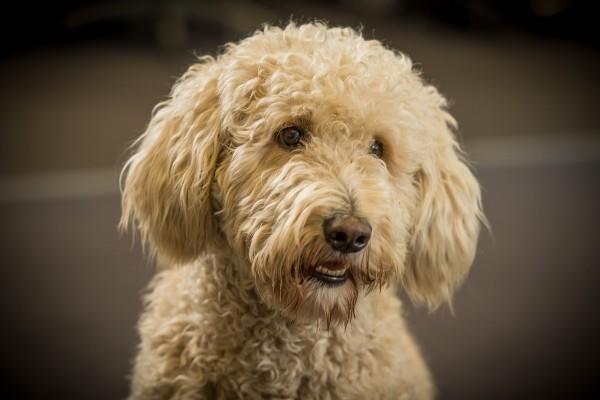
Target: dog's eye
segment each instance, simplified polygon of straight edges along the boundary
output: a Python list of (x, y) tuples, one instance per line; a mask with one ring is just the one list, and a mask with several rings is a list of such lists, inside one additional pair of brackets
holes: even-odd
[(370, 153), (374, 155), (379, 158), (382, 158), (383, 154), (383, 145), (379, 140), (375, 139), (370, 143), (369, 149)]
[(300, 128), (295, 126), (291, 126), (283, 129), (278, 133), (278, 141), (283, 147), (292, 149), (297, 147), (301, 145), (301, 142), (304, 136), (304, 131)]

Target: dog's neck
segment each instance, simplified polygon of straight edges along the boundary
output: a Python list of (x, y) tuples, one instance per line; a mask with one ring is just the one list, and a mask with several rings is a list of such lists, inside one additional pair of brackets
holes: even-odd
[(223, 242), (217, 247), (213, 247), (210, 252), (206, 253), (203, 258), (207, 268), (213, 269), (210, 274), (212, 283), (228, 294), (222, 301), (235, 302), (249, 312), (257, 317), (262, 317), (269, 316), (274, 317), (280, 314), (277, 311), (267, 305), (260, 296), (255, 285), (254, 279), (251, 275), (251, 267), (248, 261), (239, 257), (237, 252), (228, 245)]

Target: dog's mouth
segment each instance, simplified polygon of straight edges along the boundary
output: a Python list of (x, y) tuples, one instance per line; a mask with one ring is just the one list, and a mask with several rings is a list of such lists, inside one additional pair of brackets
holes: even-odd
[(348, 278), (348, 271), (349, 269), (347, 265), (338, 261), (328, 261), (330, 262), (325, 262), (310, 268), (309, 273), (309, 277), (325, 285), (332, 286), (342, 285)]

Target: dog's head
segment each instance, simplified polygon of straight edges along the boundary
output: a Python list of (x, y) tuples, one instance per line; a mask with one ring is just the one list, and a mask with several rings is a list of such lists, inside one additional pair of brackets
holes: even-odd
[(445, 111), (446, 101), (434, 88), (423, 83), (408, 58), (383, 47), (378, 41), (367, 41), (351, 29), (329, 29), (322, 24), (290, 25), (283, 29), (268, 27), (236, 45), (230, 45), (217, 59), (205, 58), (190, 68), (176, 84), (169, 99), (159, 106), (124, 171), (122, 225), (134, 221), (156, 255), (172, 264), (189, 262), (224, 242), (236, 254), (264, 301), (289, 315), (339, 322), (351, 319), (357, 299), (396, 277), (412, 298), (436, 305), (449, 298), (472, 264), (482, 215), (479, 186), (460, 156), (460, 150), (453, 135), (454, 119)]

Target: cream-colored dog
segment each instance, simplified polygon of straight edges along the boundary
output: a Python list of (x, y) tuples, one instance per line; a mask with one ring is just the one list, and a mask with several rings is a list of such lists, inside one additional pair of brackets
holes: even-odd
[(394, 294), (396, 281), (414, 299), (433, 307), (448, 300), (472, 264), (482, 215), (479, 185), (463, 162), (452, 131), (455, 122), (445, 109), (446, 101), (433, 87), (424, 84), (408, 58), (350, 29), (328, 28), (322, 24), (290, 25), (284, 28), (268, 27), (237, 44), (229, 44), (221, 56), (200, 58), (176, 83), (169, 99), (159, 106), (123, 173), (123, 229), (133, 222), (162, 268), (149, 286), (139, 327), (141, 342), (134, 367), (131, 399), (275, 398), (280, 399), (428, 399), (434, 395), (430, 375), (404, 323), (399, 298)]

